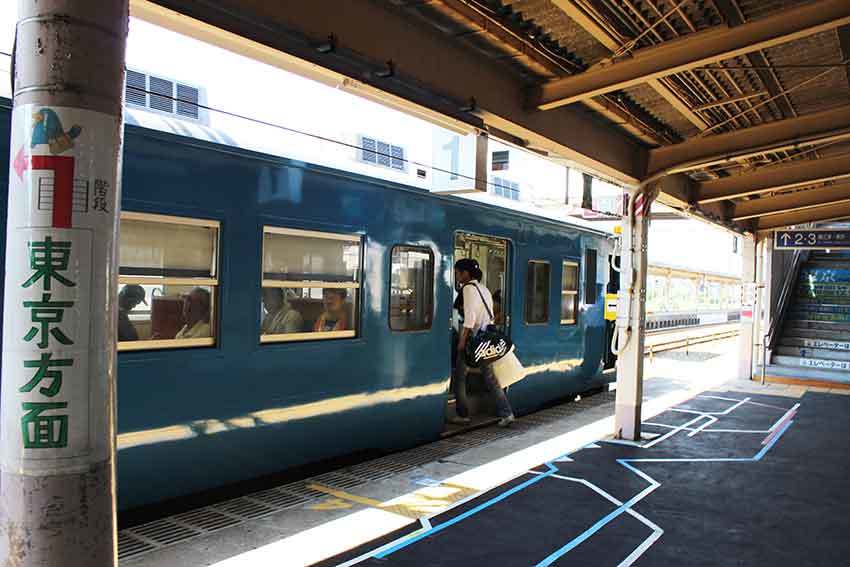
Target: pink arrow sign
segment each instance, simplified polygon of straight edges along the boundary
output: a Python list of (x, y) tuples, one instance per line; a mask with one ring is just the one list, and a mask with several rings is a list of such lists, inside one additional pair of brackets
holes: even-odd
[(23, 180), (23, 172), (27, 169), (29, 161), (25, 155), (23, 146), (22, 146), (16, 156), (13, 162), (13, 166), (20, 180)]

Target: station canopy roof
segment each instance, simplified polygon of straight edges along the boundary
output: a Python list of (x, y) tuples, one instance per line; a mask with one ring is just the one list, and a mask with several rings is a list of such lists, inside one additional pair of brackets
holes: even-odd
[(192, 26), (168, 14), (173, 10), (229, 34), (193, 31), (194, 35), (257, 55), (261, 50), (224, 38), (230, 34), (304, 62), (311, 68), (334, 74), (365, 93), (385, 93), (389, 102), (476, 128), (544, 154), (574, 161), (603, 178), (629, 186), (648, 181), (660, 186), (660, 202), (738, 231), (750, 232), (850, 216), (850, 0), (315, 0), (308, 2), (269, 2), (265, 0), (131, 0), (135, 14), (185, 32)]

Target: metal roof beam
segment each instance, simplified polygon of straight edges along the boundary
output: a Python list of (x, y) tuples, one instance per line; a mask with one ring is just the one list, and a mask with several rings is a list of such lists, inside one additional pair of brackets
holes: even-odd
[(821, 206), (814, 208), (762, 217), (755, 223), (754, 228), (759, 231), (775, 229), (795, 225), (813, 222), (820, 222), (838, 220), (850, 218), (850, 203), (834, 204), (828, 203)]
[(738, 221), (784, 213), (814, 209), (825, 206), (833, 206), (850, 202), (850, 183), (842, 183), (834, 185), (798, 191), (791, 193), (739, 202), (735, 206), (732, 220)]
[(610, 92), (635, 86), (646, 82), (701, 66), (714, 64), (724, 60), (789, 42), (841, 26), (850, 24), (850, 3), (846, 0), (819, 0), (791, 9), (785, 10), (759, 20), (734, 27), (721, 26), (638, 51), (630, 58), (572, 76), (551, 81), (543, 85), (534, 99), (534, 105), (541, 110), (549, 110)]
[[(762, 51), (755, 51), (745, 56), (751, 66), (756, 67), (756, 73), (772, 98), (783, 118), (797, 116), (797, 112), (793, 107), (787, 94), (782, 95), (783, 89), (775, 72), (770, 67), (766, 57)], [(744, 24), (745, 20), (735, 0), (713, 0), (714, 4), (729, 26), (736, 26)]]
[(850, 104), (828, 110), (764, 124), (749, 128), (702, 138), (694, 138), (679, 144), (655, 149), (651, 151), (647, 170), (649, 174), (682, 172), (743, 159), (773, 151), (799, 148), (816, 143), (850, 138)]
[(850, 159), (845, 155), (828, 158), (793, 162), (778, 166), (770, 167), (754, 172), (698, 183), (695, 192), (697, 202), (701, 204), (730, 199), (737, 199), (743, 197), (827, 182), (850, 176)]
[[(846, 61), (850, 60), (850, 26), (843, 26), (837, 29), (842, 61)], [(850, 66), (845, 66), (845, 75), (848, 82), (848, 86), (850, 86)]]
[[(553, 0), (553, 3), (563, 11), (581, 27), (610, 51), (615, 52), (622, 46), (623, 40), (616, 37), (602, 26), (593, 16), (587, 13), (572, 0)], [(684, 117), (701, 131), (708, 129), (708, 123), (691, 109), (685, 101), (674, 91), (657, 78), (648, 82), (649, 86), (680, 113)]]
[[(582, 106), (545, 114), (526, 107), (525, 90), (528, 83), (502, 66), (414, 17), (415, 8), (368, 0), (315, 0), (299, 2), (270, 2), (266, 0), (154, 0), (131, 0), (131, 13), (164, 27), (288, 70), (292, 70), (417, 115), (447, 115), (474, 128), (495, 127), (525, 141), (528, 146), (573, 161), (603, 177), (625, 185), (635, 185), (648, 153), (644, 146)], [(393, 73), (386, 75), (387, 61), (392, 61)]]

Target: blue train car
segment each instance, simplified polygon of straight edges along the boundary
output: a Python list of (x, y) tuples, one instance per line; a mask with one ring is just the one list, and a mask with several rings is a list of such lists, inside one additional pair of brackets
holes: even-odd
[[(145, 289), (145, 301), (126, 307), (137, 337), (121, 337), (118, 361), (119, 507), (126, 510), (257, 477), (312, 462), (366, 450), (394, 450), (433, 440), (443, 434), (450, 400), (453, 263), (460, 254), (478, 257), (485, 272), (485, 283), (502, 298), (502, 323), (515, 343), (528, 377), (509, 389), (509, 398), (517, 414), (598, 386), (612, 378), (604, 369), (607, 349), (603, 299), (611, 245), (605, 234), (371, 178), (127, 125), (124, 146), (120, 285)], [(181, 310), (172, 300), (204, 288), (210, 316), (204, 333), (188, 333), (168, 318)], [(298, 309), (291, 329), (267, 331), (266, 289)], [(326, 318), (329, 290), (340, 290), (344, 323)], [(0, 137), (9, 144), (10, 104), (3, 102)]]

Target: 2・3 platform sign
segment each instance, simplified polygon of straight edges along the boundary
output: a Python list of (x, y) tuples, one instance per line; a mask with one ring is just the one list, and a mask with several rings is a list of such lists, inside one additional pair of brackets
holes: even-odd
[(850, 230), (820, 229), (812, 229), (810, 230), (781, 230), (775, 231), (775, 249), (834, 249), (845, 248), (850, 249)]
[(117, 174), (117, 149), (121, 144), (118, 118), (82, 109), (21, 105), (14, 109), (11, 148), (2, 368), (2, 447), (5, 466), (15, 466), (16, 472), (37, 475), (82, 469), (109, 456), (109, 448), (94, 432), (102, 428), (109, 385), (107, 378), (114, 370), (114, 356), (109, 348), (111, 332), (103, 317), (92, 317), (92, 312), (104, 312), (115, 279), (107, 261), (114, 239)]

